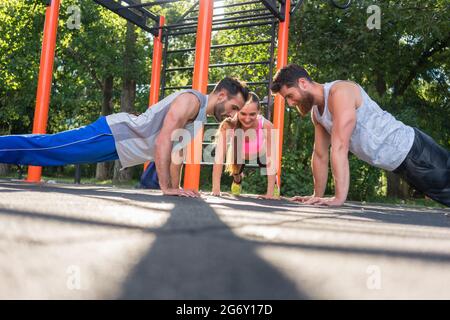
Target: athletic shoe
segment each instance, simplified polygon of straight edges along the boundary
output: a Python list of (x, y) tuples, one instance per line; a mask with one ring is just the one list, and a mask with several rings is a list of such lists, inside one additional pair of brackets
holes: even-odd
[(278, 186), (276, 185), (275, 185), (273, 194), (275, 198), (281, 197), (280, 196), (280, 190)]
[(242, 189), (242, 185), (234, 182), (234, 180), (231, 186), (231, 193), (236, 196), (239, 196), (241, 193)]

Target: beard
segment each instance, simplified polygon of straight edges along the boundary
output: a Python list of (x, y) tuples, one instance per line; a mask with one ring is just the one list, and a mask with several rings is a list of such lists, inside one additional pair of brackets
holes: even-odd
[(302, 116), (306, 116), (306, 114), (310, 112), (314, 104), (314, 96), (309, 92), (304, 91), (300, 89), (303, 97), (300, 100), (298, 106), (298, 108)]
[(213, 115), (217, 122), (219, 122), (223, 121), (225, 117), (224, 115), (225, 107), (225, 103), (223, 102), (219, 103), (217, 103), (214, 108), (214, 113)]

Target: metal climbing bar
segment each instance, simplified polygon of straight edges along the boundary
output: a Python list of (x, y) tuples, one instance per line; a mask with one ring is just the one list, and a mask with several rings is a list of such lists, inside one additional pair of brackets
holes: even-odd
[[(288, 41), (290, 22), (290, 0), (286, 0), (285, 6), (286, 18), (282, 23), (281, 21), (279, 25), (278, 36), (278, 46), (277, 67), (277, 71), (288, 64)], [(273, 121), (274, 127), (278, 130), (279, 142), (278, 140), (277, 161), (277, 170), (278, 186), (281, 187), (281, 169), (282, 153), (283, 139), (284, 117), (284, 113), (285, 101), (280, 95), (276, 95), (274, 105), (274, 114)]]
[[(218, 49), (236, 47), (253, 45), (268, 44), (272, 43), (272, 41), (270, 40), (266, 40), (264, 41), (258, 41), (241, 43), (233, 44), (217, 45), (213, 45), (212, 44), (211, 49)], [(168, 50), (167, 53), (177, 53), (190, 52), (195, 51), (195, 48), (184, 48), (186, 49), (182, 49)]]
[[(125, 19), (146, 31), (151, 33), (155, 36), (158, 36), (159, 17), (146, 9), (142, 7), (129, 7), (138, 4), (132, 0), (93, 0), (97, 3), (114, 12)], [(151, 19), (152, 23), (151, 24), (147, 21)]]
[[(45, 134), (48, 120), (48, 115), (52, 82), (53, 76), (53, 69), (55, 53), (59, 11), (60, 5), (60, 0), (53, 0), (46, 10), (45, 17), (44, 31), (39, 72), (37, 92), (36, 103), (32, 134)], [(29, 182), (39, 182), (41, 179), (42, 167), (34, 166), (29, 166), (27, 180)]]
[[(213, 0), (200, 0), (199, 17), (197, 31), (195, 64), (193, 78), (192, 88), (205, 94), (207, 93), (208, 75), (210, 53), (213, 13), (214, 7)], [(184, 188), (187, 189), (199, 190), (200, 178), (200, 174), (202, 155), (203, 127), (201, 128), (188, 147), (186, 152), (188, 161), (185, 166), (184, 183)]]
[[(192, 88), (192, 85), (187, 85), (183, 86), (177, 86), (165, 87), (164, 90), (173, 90), (188, 89)], [(267, 80), (265, 81), (260, 81), (250, 82), (246, 82), (248, 86), (249, 85), (266, 85), (270, 82)], [(216, 86), (216, 83), (212, 84), (208, 84), (207, 86), (208, 88), (212, 88)]]
[[(247, 62), (231, 63), (211, 64), (210, 63), (209, 68), (220, 68), (227, 67), (240, 66), (259, 65), (267, 65), (272, 61), (255, 61), (257, 62), (251, 61), (253, 62)], [(192, 70), (195, 68), (192, 66), (188, 67), (184, 67), (170, 68), (166, 69), (167, 72), (181, 71), (186, 70)]]

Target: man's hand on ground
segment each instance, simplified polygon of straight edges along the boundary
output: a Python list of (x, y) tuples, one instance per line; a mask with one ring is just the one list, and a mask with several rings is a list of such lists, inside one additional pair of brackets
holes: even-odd
[(298, 202), (306, 204), (310, 204), (312, 202), (317, 201), (315, 200), (320, 199), (319, 197), (311, 196), (295, 196), (289, 199), (291, 201)]
[(259, 195), (258, 197), (259, 199), (272, 200), (280, 200), (280, 197), (277, 197), (272, 194), (273, 195), (267, 194), (263, 194), (265, 195)]
[(340, 200), (334, 197), (329, 197), (325, 198), (320, 198), (316, 199), (313, 203), (310, 203), (314, 205), (329, 206), (341, 206), (344, 204), (345, 200)]
[(298, 202), (308, 205), (312, 205), (333, 206), (341, 206), (344, 204), (345, 200), (341, 200), (334, 197), (325, 197), (305, 196), (295, 196), (290, 199), (291, 201)]
[(193, 190), (188, 190), (180, 188), (170, 188), (168, 189), (162, 190), (164, 195), (176, 196), (187, 197), (196, 197), (194, 198), (200, 197), (200, 195), (197, 191)]

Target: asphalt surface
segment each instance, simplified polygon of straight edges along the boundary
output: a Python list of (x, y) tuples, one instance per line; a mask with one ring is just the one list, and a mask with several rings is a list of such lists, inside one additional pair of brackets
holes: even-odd
[(340, 208), (306, 206), (283, 201), (260, 200), (253, 197), (213, 197), (205, 194), (199, 199), (162, 196), (160, 192), (107, 187), (46, 184), (35, 185), (12, 181), (0, 181), (0, 299), (450, 299), (450, 210), (425, 208), (350, 203)]

